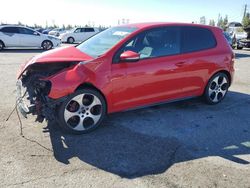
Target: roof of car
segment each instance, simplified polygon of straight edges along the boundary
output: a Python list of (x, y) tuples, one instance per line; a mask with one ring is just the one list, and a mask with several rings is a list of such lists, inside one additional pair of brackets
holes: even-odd
[(122, 25), (122, 26), (131, 27), (135, 27), (140, 29), (147, 28), (155, 27), (168, 26), (193, 26), (209, 28), (217, 28), (219, 27), (214, 27), (212, 26), (199, 24), (189, 23), (184, 23), (168, 22), (150, 22), (146, 23), (138, 23)]
[(2, 24), (4, 25), (0, 25), (0, 27), (27, 27), (23, 25), (7, 24)]

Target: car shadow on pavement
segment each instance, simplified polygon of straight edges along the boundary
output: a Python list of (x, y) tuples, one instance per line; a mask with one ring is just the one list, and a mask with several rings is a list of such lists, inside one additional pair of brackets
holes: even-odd
[(112, 114), (104, 122), (102, 127), (91, 133), (79, 136), (65, 134), (54, 124), (49, 123), (47, 129), (50, 133), (50, 136), (55, 158), (58, 161), (65, 164), (69, 164), (71, 158), (76, 157), (83, 162), (103, 170), (120, 176), (126, 178), (134, 178), (149, 175), (163, 173), (174, 164), (210, 156), (218, 156), (230, 161), (243, 165), (250, 163), (250, 162), (238, 155), (250, 154), (250, 95), (234, 92), (229, 92), (227, 98), (220, 104), (212, 106), (204, 104), (198, 99), (168, 104), (127, 112)]

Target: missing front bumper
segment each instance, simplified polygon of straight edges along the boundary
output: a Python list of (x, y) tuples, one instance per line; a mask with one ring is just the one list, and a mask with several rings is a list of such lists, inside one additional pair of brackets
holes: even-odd
[(24, 101), (25, 97), (27, 97), (27, 91), (25, 91), (22, 85), (22, 84), (21, 80), (18, 80), (16, 84), (17, 99), (16, 97), (16, 99), (17, 107), (19, 111), (22, 115), (23, 117), (27, 118), (27, 114), (33, 113), (31, 112), (34, 110), (35, 106), (33, 105), (29, 105)]

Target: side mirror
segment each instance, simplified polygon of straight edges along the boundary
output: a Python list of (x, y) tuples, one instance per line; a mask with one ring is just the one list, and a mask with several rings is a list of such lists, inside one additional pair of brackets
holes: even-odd
[(37, 32), (35, 32), (32, 34), (39, 36), (41, 35)]
[(120, 56), (120, 61), (129, 62), (135, 62), (140, 60), (140, 55), (138, 53), (131, 51), (127, 51), (123, 52)]

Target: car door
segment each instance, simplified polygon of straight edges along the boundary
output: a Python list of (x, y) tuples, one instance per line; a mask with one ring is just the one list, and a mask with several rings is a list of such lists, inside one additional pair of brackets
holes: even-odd
[(81, 42), (83, 37), (82, 38), (83, 33), (82, 32), (82, 28), (79, 28), (75, 29), (75, 30), (73, 34), (73, 36), (76, 42)]
[[(184, 97), (182, 88), (185, 86), (185, 68), (185, 64), (181, 58), (180, 49), (180, 27), (164, 27), (147, 31), (139, 35), (130, 41), (127, 42), (115, 56), (112, 66), (112, 79), (113, 94), (112, 101), (114, 110), (120, 110), (142, 106), (160, 102), (168, 100), (172, 100)], [(119, 56), (122, 52), (129, 50), (140, 53), (140, 60), (137, 62), (122, 62), (119, 60)]]
[(27, 47), (40, 47), (42, 43), (42, 39), (39, 33), (27, 28), (21, 27), (19, 27), (19, 32), (20, 42), (21, 42), (20, 46)]
[(1, 29), (1, 31), (3, 34), (3, 39), (2, 39), (4, 42), (7, 48), (8, 47), (16, 47), (20, 46), (20, 42), (19, 31), (17, 27), (5, 27)]
[(83, 35), (81, 36), (83, 37), (82, 40), (83, 41), (89, 38), (95, 34), (95, 32), (94, 28), (82, 28)]

